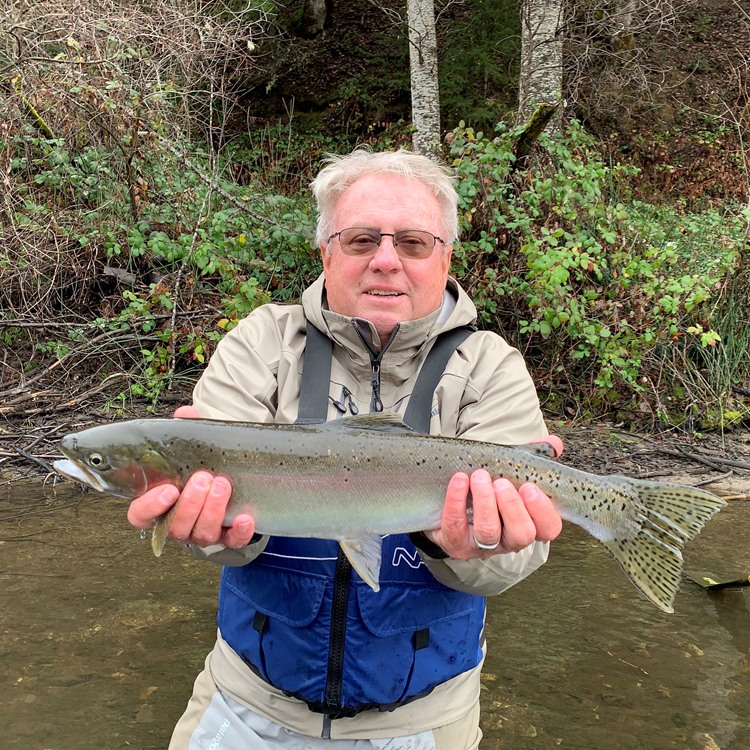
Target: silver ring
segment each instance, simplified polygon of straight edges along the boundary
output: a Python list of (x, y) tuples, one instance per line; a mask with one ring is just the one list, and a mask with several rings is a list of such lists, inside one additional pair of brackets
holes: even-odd
[(477, 548), (484, 550), (493, 550), (497, 549), (500, 543), (500, 540), (498, 540), (492, 544), (485, 544), (481, 542), (474, 537), (474, 542)]

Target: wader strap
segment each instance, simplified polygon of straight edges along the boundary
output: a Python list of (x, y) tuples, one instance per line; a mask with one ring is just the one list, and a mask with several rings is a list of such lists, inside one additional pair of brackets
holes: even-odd
[(430, 425), (433, 394), (442, 376), (450, 358), (460, 344), (477, 329), (469, 326), (464, 326), (440, 334), (428, 354), (421, 368), (410, 397), (408, 405), (403, 417), (405, 423), (418, 433), (428, 434)]
[[(297, 423), (318, 423), (326, 421), (327, 416), (332, 354), (332, 340), (308, 321), (299, 402)], [(450, 358), (459, 345), (477, 330), (470, 326), (464, 326), (440, 334), (433, 345), (425, 360), (414, 385), (404, 417), (404, 422), (417, 432), (427, 434), (429, 430), (433, 394)]]
[(332, 351), (332, 340), (308, 321), (299, 400), (298, 414), (296, 423), (316, 423), (325, 422), (327, 417), (331, 373)]

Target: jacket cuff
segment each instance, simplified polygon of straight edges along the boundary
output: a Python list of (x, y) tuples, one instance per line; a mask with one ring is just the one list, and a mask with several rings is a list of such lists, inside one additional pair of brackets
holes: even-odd
[(438, 560), (446, 560), (449, 556), (441, 547), (429, 539), (423, 531), (409, 533), (409, 538), (416, 548), (431, 558)]

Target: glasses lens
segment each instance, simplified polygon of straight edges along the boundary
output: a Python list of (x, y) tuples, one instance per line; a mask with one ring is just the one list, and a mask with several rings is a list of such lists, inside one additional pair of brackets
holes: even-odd
[(434, 235), (424, 230), (403, 230), (392, 235), (388, 233), (382, 234), (376, 230), (359, 227), (343, 229), (338, 235), (342, 252), (351, 256), (363, 256), (374, 254), (379, 246), (383, 236), (392, 236), (394, 245), (397, 252), (402, 258), (426, 258), (431, 254), (437, 241)]
[(342, 251), (346, 254), (355, 256), (362, 255), (366, 255), (375, 252), (380, 244), (381, 236), (379, 232), (370, 229), (355, 227), (342, 230), (339, 235), (340, 244)]
[(436, 240), (433, 234), (426, 231), (420, 230), (406, 230), (395, 233), (394, 242), (396, 246), (398, 253), (404, 257), (415, 258), (424, 258), (428, 256), (432, 253)]

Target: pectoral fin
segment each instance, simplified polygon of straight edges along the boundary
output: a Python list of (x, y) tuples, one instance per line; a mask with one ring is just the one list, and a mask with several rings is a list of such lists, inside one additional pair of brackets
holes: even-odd
[(159, 557), (162, 553), (167, 541), (169, 531), (175, 512), (176, 506), (172, 506), (169, 511), (156, 520), (152, 532), (152, 549), (155, 556)]
[(375, 592), (379, 591), (379, 575), (381, 563), (382, 547), (382, 540), (380, 536), (374, 535), (353, 539), (342, 539), (338, 542), (354, 569), (360, 576)]

